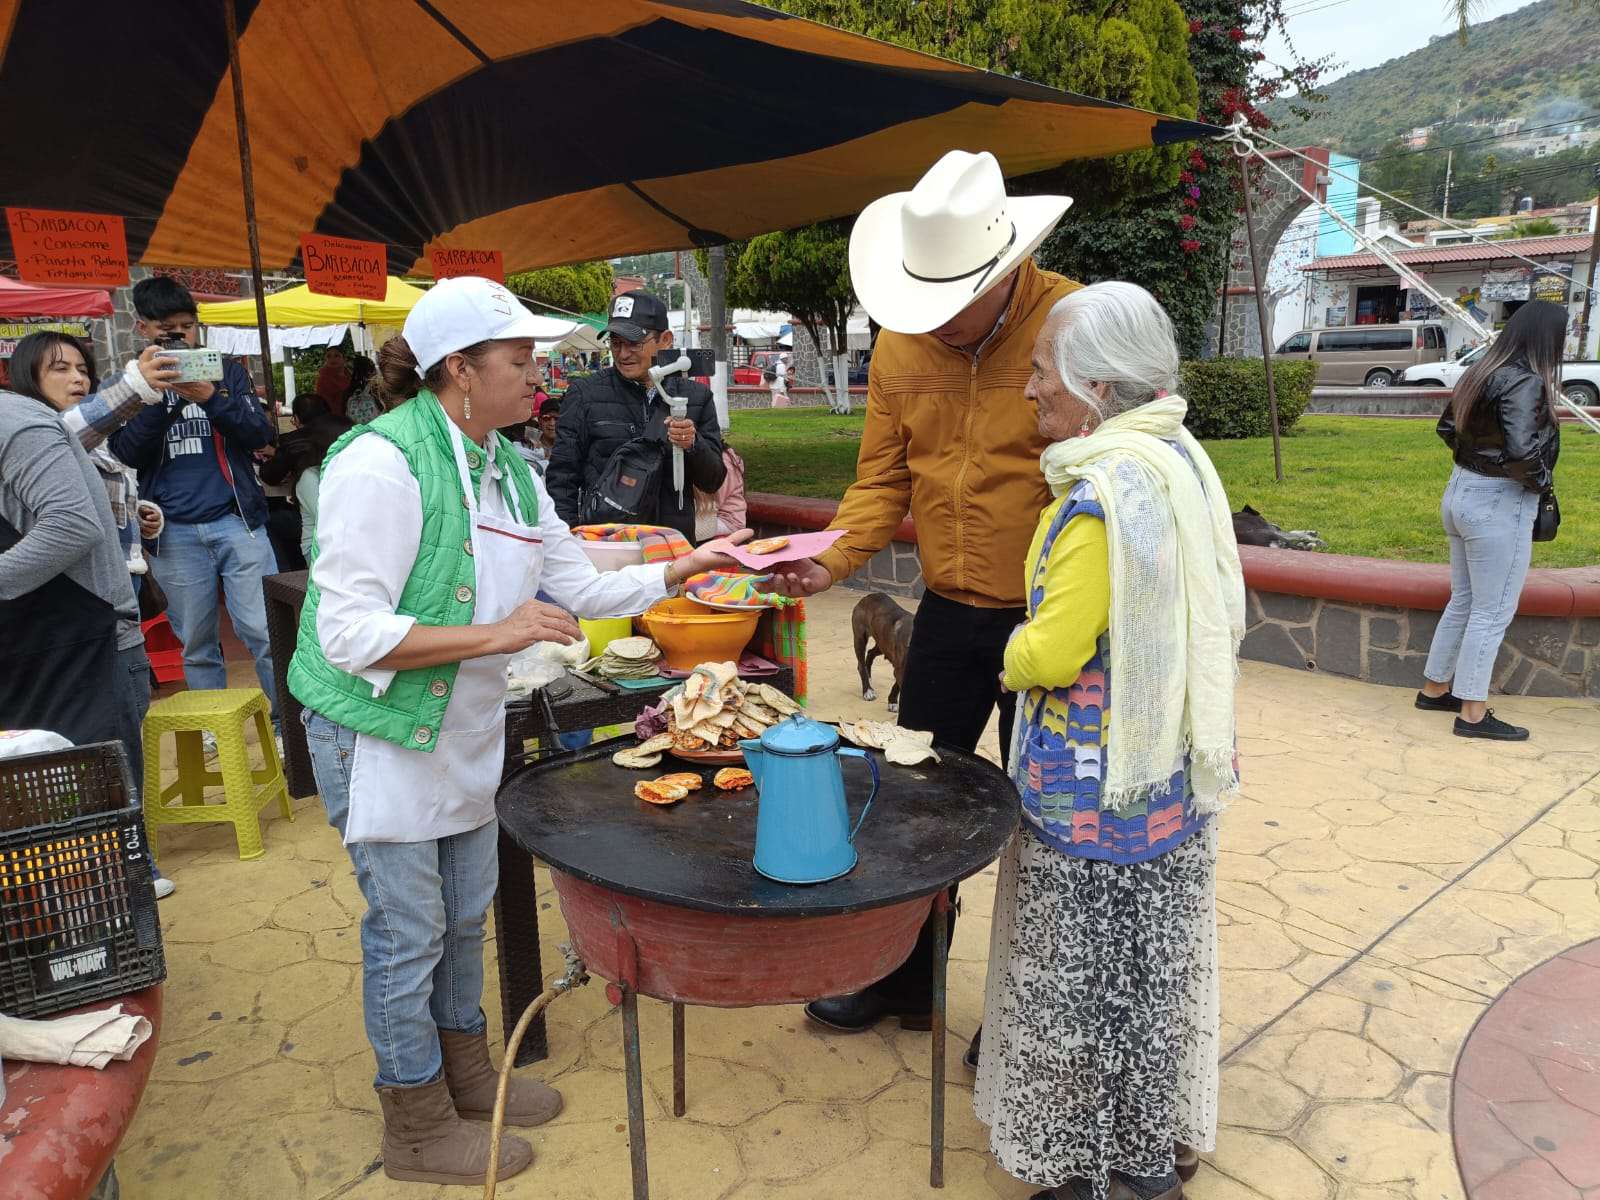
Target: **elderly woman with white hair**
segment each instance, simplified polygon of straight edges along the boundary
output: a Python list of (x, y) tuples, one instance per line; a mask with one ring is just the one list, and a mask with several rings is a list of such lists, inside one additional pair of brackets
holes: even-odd
[(1010, 769), (1021, 794), (1024, 822), (1000, 861), (975, 1104), (999, 1164), (1018, 1178), (1047, 1187), (1034, 1200), (1180, 1200), (1197, 1149), (1215, 1146), (1218, 1012), (1214, 899), (1215, 814), (1235, 785), (1234, 687), (1245, 592), (1225, 492), (1205, 452), (1183, 426), (1187, 404), (1176, 394), (1179, 359), (1170, 320), (1155, 299), (1134, 284), (1111, 282), (1085, 288), (1056, 303), (1035, 344), (1027, 396), (1037, 404), (1039, 430), (1051, 441), (1040, 462), (1056, 500), (1042, 513), (1027, 561), (1027, 618), (1008, 646), (1002, 683), (1021, 694)]

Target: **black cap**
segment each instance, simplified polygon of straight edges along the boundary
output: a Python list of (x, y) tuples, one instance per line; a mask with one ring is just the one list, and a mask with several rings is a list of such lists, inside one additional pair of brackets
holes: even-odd
[(668, 310), (662, 302), (649, 292), (642, 290), (635, 290), (620, 294), (612, 299), (606, 333), (617, 335), (630, 342), (639, 342), (668, 328)]

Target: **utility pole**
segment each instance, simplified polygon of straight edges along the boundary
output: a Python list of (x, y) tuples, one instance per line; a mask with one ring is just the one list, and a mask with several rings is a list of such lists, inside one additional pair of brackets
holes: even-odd
[(1447, 175), (1445, 183), (1442, 216), (1446, 220), (1448, 220), (1453, 167), (1453, 149), (1447, 152)]
[[(1596, 206), (1589, 256), (1589, 267), (1579, 332), (1578, 356), (1583, 359), (1588, 353), (1588, 344), (1596, 286), (1600, 279), (1600, 238), (1600, 195), (1597, 195)], [(1597, 184), (1600, 184), (1600, 166), (1596, 166), (1594, 174)]]

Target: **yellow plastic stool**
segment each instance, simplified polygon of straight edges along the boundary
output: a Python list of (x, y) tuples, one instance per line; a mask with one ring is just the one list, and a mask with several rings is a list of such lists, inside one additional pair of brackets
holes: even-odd
[[(258, 688), (185, 691), (152, 704), (143, 723), (145, 817), (154, 854), (160, 826), (222, 821), (233, 824), (241, 861), (264, 855), (258, 813), (276, 798), (283, 818), (293, 820), (285, 779), (271, 726), (268, 700)], [(171, 786), (161, 789), (160, 736), (168, 731), (175, 734), (178, 778)], [(253, 717), (266, 766), (257, 770), (250, 766), (245, 740), (246, 722)], [(209, 731), (216, 740), (220, 772), (206, 766), (202, 733)], [(222, 803), (208, 803), (205, 798), (206, 787), (222, 786)], [(169, 803), (181, 796), (181, 806)]]

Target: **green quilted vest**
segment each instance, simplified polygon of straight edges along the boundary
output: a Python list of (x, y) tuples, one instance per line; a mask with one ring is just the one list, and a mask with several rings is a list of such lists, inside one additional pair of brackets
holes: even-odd
[[(444, 414), (433, 393), (424, 390), (410, 401), (341, 437), (330, 450), (322, 470), (355, 439), (369, 433), (385, 437), (401, 451), (420, 486), (423, 518), (418, 554), (395, 611), (427, 626), (471, 625), (475, 609), (476, 581), (469, 522)], [(374, 696), (371, 683), (331, 666), (321, 650), (316, 624), (320, 593), (314, 582), (309, 581), (295, 651), (288, 674), (288, 689), (303, 705), (344, 726), (422, 752), (434, 750), (459, 663), (400, 671), (383, 696)], [(536, 526), (539, 506), (530, 468), (506, 440), (497, 433), (496, 463), (510, 475), (518, 496), (521, 520)], [(465, 448), (474, 489), (479, 489), (486, 456), (469, 442)], [(382, 514), (372, 513), (374, 536), (381, 536)]]

